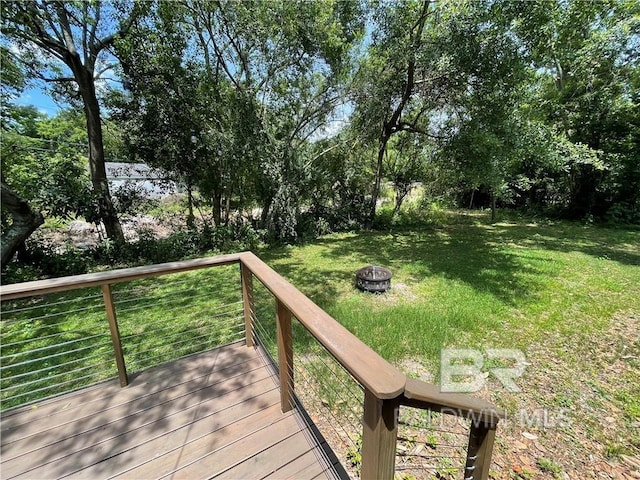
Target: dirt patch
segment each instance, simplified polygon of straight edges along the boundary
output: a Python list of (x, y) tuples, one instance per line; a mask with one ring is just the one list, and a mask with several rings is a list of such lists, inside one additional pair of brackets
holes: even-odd
[[(64, 250), (66, 246), (71, 245), (82, 250), (94, 248), (106, 237), (103, 229), (98, 227), (94, 224), (78, 220), (74, 220), (64, 227), (58, 228), (41, 228), (34, 233), (34, 238), (57, 246), (58, 250)], [(162, 222), (152, 216), (140, 216), (130, 217), (121, 221), (123, 232), (127, 241), (138, 241), (142, 235), (147, 235), (154, 238), (165, 238), (175, 231), (178, 226), (172, 222)]]
[(403, 283), (395, 282), (392, 280), (391, 288), (386, 292), (378, 294), (372, 294), (373, 304), (377, 307), (385, 307), (402, 304), (415, 301), (418, 297), (413, 292), (409, 286)]
[[(511, 394), (494, 381), (490, 381), (485, 389), (476, 395), (496, 403), (507, 411), (508, 419), (500, 424), (497, 434), (490, 478), (504, 480), (540, 478), (545, 479), (640, 479), (640, 417), (638, 413), (640, 374), (640, 319), (636, 313), (621, 313), (612, 318), (609, 327), (578, 335), (564, 336), (559, 333), (552, 334), (542, 343), (533, 345), (525, 352), (529, 365), (525, 374), (519, 381), (521, 392)], [(435, 374), (414, 360), (405, 360), (398, 365), (410, 376), (427, 380)]]

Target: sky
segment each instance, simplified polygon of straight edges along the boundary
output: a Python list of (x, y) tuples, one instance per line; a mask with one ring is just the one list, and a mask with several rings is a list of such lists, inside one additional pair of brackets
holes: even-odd
[(37, 87), (27, 88), (24, 91), (14, 102), (19, 105), (34, 105), (40, 112), (50, 116), (55, 116), (57, 112), (61, 109), (52, 99), (50, 96)]

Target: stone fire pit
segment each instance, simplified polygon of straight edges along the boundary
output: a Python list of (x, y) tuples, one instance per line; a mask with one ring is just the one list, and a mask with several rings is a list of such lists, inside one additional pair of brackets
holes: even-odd
[(356, 273), (356, 285), (359, 290), (376, 293), (382, 293), (390, 289), (392, 273), (389, 269), (383, 267), (372, 265), (370, 265), (360, 269)]

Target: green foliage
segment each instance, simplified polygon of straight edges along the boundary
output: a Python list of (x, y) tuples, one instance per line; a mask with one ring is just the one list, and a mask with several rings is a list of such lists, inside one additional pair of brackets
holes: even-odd
[(350, 445), (347, 450), (346, 457), (351, 467), (353, 467), (358, 474), (361, 470), (362, 464), (362, 438), (360, 434), (356, 438), (355, 444)]
[[(17, 96), (23, 89), (25, 85), (25, 77), (24, 73), (12, 52), (4, 45), (0, 45), (0, 63), (2, 66), (2, 72), (0, 84), (0, 92), (2, 93), (3, 99)], [(6, 113), (5, 110), (5, 101), (2, 102), (2, 112), (3, 120)]]
[(553, 460), (542, 457), (537, 460), (538, 466), (542, 472), (550, 473), (555, 476), (559, 476), (562, 472), (562, 470)]
[(60, 245), (50, 241), (32, 238), (27, 241), (26, 250), (18, 263), (10, 264), (3, 274), (3, 283), (13, 283), (49, 277), (56, 277), (86, 273), (107, 266), (133, 266), (182, 260), (199, 256), (227, 252), (235, 252), (247, 250), (255, 250), (262, 244), (263, 234), (244, 222), (232, 222), (228, 225), (216, 227), (204, 226), (200, 228), (183, 229), (175, 232), (164, 238), (157, 238), (153, 232), (147, 229), (139, 229), (136, 240), (122, 245), (105, 238), (97, 247), (81, 249), (70, 244)]
[[(148, 21), (135, 26), (128, 37), (120, 39), (117, 46), (131, 90), (115, 100), (121, 120), (127, 123), (127, 135), (134, 155), (164, 170), (189, 187), (197, 187), (211, 207), (216, 225), (228, 224), (232, 208), (242, 210), (257, 205), (262, 208), (261, 222), (276, 239), (295, 240), (308, 171), (305, 155), (307, 140), (323, 123), (335, 106), (348, 68), (348, 54), (361, 29), (358, 4), (347, 2), (247, 2), (196, 3), (161, 3)], [(144, 37), (145, 48), (139, 48), (139, 37)]]
[(22, 197), (28, 200), (32, 207), (48, 216), (67, 218), (82, 215), (91, 220), (95, 218), (97, 209), (90, 186), (86, 163), (86, 132), (81, 125), (82, 118), (70, 111), (62, 112), (54, 118), (48, 118), (42, 115), (33, 107), (16, 107), (9, 108), (10, 115), (3, 124), (2, 161), (2, 176), (4, 181)]
[(138, 239), (127, 244), (118, 245), (108, 241), (98, 246), (94, 254), (98, 262), (105, 264), (118, 264), (131, 265), (169, 262), (213, 253), (228, 252), (256, 249), (261, 241), (260, 235), (250, 225), (239, 222), (235, 222), (228, 225), (213, 227), (206, 225), (200, 228), (187, 228), (175, 232), (164, 238), (157, 238), (151, 231), (143, 229), (138, 231)]

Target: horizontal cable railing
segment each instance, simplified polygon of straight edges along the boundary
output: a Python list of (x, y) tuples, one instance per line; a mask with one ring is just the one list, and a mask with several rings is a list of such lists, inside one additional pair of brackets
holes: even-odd
[(436, 478), (447, 480), (466, 478), (465, 469), (467, 458), (467, 450), (470, 427), (470, 421), (462, 417), (438, 413), (433, 411), (406, 407), (401, 407), (399, 417), (398, 442), (396, 456), (396, 471), (401, 478)]
[[(353, 378), (309, 333), (300, 323), (293, 319), (292, 328), (293, 361), (291, 371), (286, 374), (288, 382), (295, 385), (295, 390), (290, 390), (287, 400), (290, 405), (299, 405), (305, 409), (311, 420), (340, 462), (346, 469), (346, 473), (352, 478), (359, 477), (363, 390)], [(278, 356), (277, 325), (275, 314), (275, 302), (269, 291), (258, 281), (254, 286), (252, 309), (253, 342), (264, 350), (264, 352), (273, 365), (277, 365)], [(325, 468), (328, 472), (335, 467), (327, 457)]]
[(102, 296), (96, 288), (81, 291), (58, 293), (21, 300), (2, 301), (0, 341), (0, 384), (2, 409), (8, 408), (94, 383), (112, 377), (115, 370), (115, 362), (102, 302)]
[(244, 339), (244, 326), (242, 300), (239, 288), (233, 288), (232, 284), (239, 285), (237, 265), (218, 267), (214, 272), (203, 270), (119, 283), (113, 287), (113, 302), (117, 316), (122, 346), (128, 372), (132, 373), (191, 354)]
[[(1, 311), (1, 364), (2, 410), (118, 376), (122, 387), (128, 383), (128, 374), (160, 363), (243, 339), (249, 347), (261, 348), (276, 373), (280, 389), (282, 411), (298, 409), (311, 430), (330, 445), (339, 459), (326, 449), (326, 470), (366, 478), (418, 477), (487, 479), (496, 427), (502, 413), (489, 403), (459, 394), (442, 394), (437, 387), (405, 376), (358, 339), (251, 252), (104, 272), (0, 287)], [(238, 283), (238, 262), (240, 266), (240, 289)], [(208, 268), (219, 267), (213, 275)]]
[[(352, 477), (371, 478), (459, 478), (472, 480), (487, 479), (496, 426), (503, 413), (489, 403), (459, 394), (443, 394), (434, 386), (405, 376), (361, 342), (294, 287), (250, 252), (241, 255), (243, 293), (248, 344), (262, 347), (273, 363), (279, 376), (282, 410), (286, 411), (299, 405), (306, 409), (314, 423)], [(274, 296), (269, 301), (265, 288)], [(260, 281), (254, 285), (254, 277)]]
[[(244, 314), (237, 267), (238, 256), (220, 257), (39, 281), (1, 287), (0, 322), (0, 398), (2, 410), (71, 391), (118, 376), (122, 385), (128, 383), (128, 374), (168, 361), (244, 339)], [(206, 267), (220, 266), (214, 276)]]

